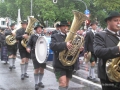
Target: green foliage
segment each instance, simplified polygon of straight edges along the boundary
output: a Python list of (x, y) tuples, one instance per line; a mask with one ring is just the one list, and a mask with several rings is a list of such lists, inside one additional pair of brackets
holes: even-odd
[[(55, 5), (52, 1), (54, 0), (33, 0), (33, 10), (32, 15), (39, 20), (39, 22), (45, 26), (46, 26), (46, 22), (44, 21), (49, 21), (48, 25), (52, 26), (54, 22), (62, 20), (67, 20), (71, 22), (72, 22), (73, 18), (73, 15), (72, 10), (79, 10), (79, 11), (84, 13), (84, 12), (86, 8), (83, 2), (86, 3), (87, 7), (90, 11), (90, 20), (97, 20), (103, 28), (104, 27), (106, 26), (104, 20), (104, 19), (109, 11), (114, 10), (119, 11), (120, 13), (120, 0), (84, 0), (82, 1), (84, 2), (73, 0), (58, 0), (58, 1)], [(21, 16), (22, 20), (27, 19), (27, 16), (30, 16), (31, 0), (5, 0), (5, 1), (3, 4), (1, 1), (0, 6), (0, 17), (9, 17), (16, 21), (17, 17), (17, 14), (19, 8), (21, 11)]]

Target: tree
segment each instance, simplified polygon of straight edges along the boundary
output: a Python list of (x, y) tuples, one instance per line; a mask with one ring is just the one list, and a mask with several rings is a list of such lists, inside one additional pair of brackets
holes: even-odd
[[(46, 22), (44, 21), (48, 21), (50, 26), (52, 26), (54, 22), (62, 20), (67, 20), (71, 22), (72, 22), (73, 18), (73, 15), (72, 10), (77, 10), (81, 12), (84, 12), (86, 8), (85, 9), (85, 5), (82, 2), (73, 0), (57, 0), (59, 1), (55, 4), (51, 1), (53, 0), (33, 0), (33, 16), (39, 20), (39, 21), (42, 25), (46, 26)], [(119, 6), (120, 0), (84, 0), (87, 6), (90, 11), (90, 20), (98, 20), (103, 27), (105, 27), (104, 18), (106, 17), (107, 13), (111, 11), (111, 10), (115, 10), (120, 11), (120, 4)], [(30, 16), (30, 10), (31, 0), (5, 0), (5, 2), (4, 3), (0, 3), (0, 17), (9, 17), (15, 21), (17, 20), (17, 12), (19, 8), (21, 11), (21, 16), (22, 20), (28, 19), (27, 18), (27, 16)]]

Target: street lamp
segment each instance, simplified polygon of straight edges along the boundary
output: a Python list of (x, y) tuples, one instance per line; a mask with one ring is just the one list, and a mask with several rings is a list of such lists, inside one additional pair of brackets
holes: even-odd
[[(85, 2), (81, 0), (74, 0), (76, 1), (80, 1), (84, 4), (86, 9), (85, 11), (86, 17), (88, 15), (89, 17), (88, 13), (89, 15), (89, 9), (88, 11), (87, 6)], [(84, 29), (87, 29), (87, 22), (85, 20), (85, 24)]]
[(85, 7), (87, 11), (87, 6), (85, 2), (81, 0), (74, 0), (77, 1), (81, 1), (85, 6)]
[(57, 0), (53, 0), (53, 3), (57, 3)]
[(77, 1), (82, 1), (80, 2), (84, 3), (86, 9), (87, 11), (87, 6), (85, 2), (81, 0), (74, 0)]

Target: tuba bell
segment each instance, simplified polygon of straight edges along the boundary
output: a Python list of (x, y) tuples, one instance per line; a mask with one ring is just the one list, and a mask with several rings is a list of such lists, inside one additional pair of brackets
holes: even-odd
[[(28, 22), (27, 29), (26, 27), (25, 33), (26, 33), (30, 36), (33, 32), (34, 23), (39, 21), (35, 18), (31, 17), (29, 17)], [(29, 38), (27, 39), (23, 39), (21, 42), (22, 46), (26, 48), (27, 44)]]
[(79, 48), (80, 50), (80, 47), (84, 46), (83, 45), (83, 41), (84, 41), (83, 37), (82, 37), (78, 35), (76, 35), (77, 30), (78, 30), (83, 22), (88, 19), (87, 16), (86, 16), (82, 13), (75, 10), (73, 11), (74, 15), (74, 18), (69, 32), (65, 40), (65, 42), (70, 41), (71, 39), (73, 47), (73, 48), (69, 50), (63, 50), (63, 51), (59, 53), (59, 59), (61, 63), (65, 66), (72, 66), (76, 61), (80, 52)]

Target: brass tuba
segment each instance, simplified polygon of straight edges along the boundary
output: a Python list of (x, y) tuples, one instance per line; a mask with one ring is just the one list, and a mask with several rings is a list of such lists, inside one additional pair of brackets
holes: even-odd
[[(106, 65), (106, 72), (108, 77), (111, 82), (120, 82), (120, 57), (118, 57), (116, 58), (107, 60)], [(120, 42), (119, 42), (117, 46), (120, 46)], [(120, 24), (118, 24), (119, 29), (120, 28)]]
[[(9, 45), (14, 45), (17, 41), (15, 37), (16, 36), (11, 35), (7, 35), (6, 38), (6, 43)], [(11, 32), (15, 34), (16, 32), (21, 26), (20, 22), (21, 22), (20, 9), (18, 9), (18, 19), (17, 28)]]
[(80, 50), (79, 50), (82, 45), (83, 47), (83, 37), (82, 37), (78, 35), (76, 35), (77, 30), (78, 30), (83, 22), (88, 19), (87, 16), (86, 16), (82, 13), (75, 10), (73, 12), (74, 14), (74, 18), (71, 26), (70, 31), (65, 40), (65, 42), (72, 40), (71, 41), (73, 42), (71, 42), (73, 46), (73, 48), (69, 50), (63, 50), (63, 51), (59, 53), (59, 59), (61, 63), (65, 66), (69, 66), (73, 65), (76, 61), (80, 52)]
[[(33, 32), (34, 23), (39, 21), (35, 18), (31, 17), (29, 17), (28, 22), (27, 29), (26, 27), (25, 33), (26, 33), (30, 36)], [(26, 48), (27, 43), (29, 38), (27, 39), (23, 39), (21, 42), (22, 46)]]
[[(11, 35), (7, 35), (6, 37), (6, 41), (7, 45), (14, 45), (17, 41), (15, 37), (16, 36)], [(13, 29), (12, 33), (16, 33), (16, 31), (20, 28), (18, 28), (14, 30)]]

